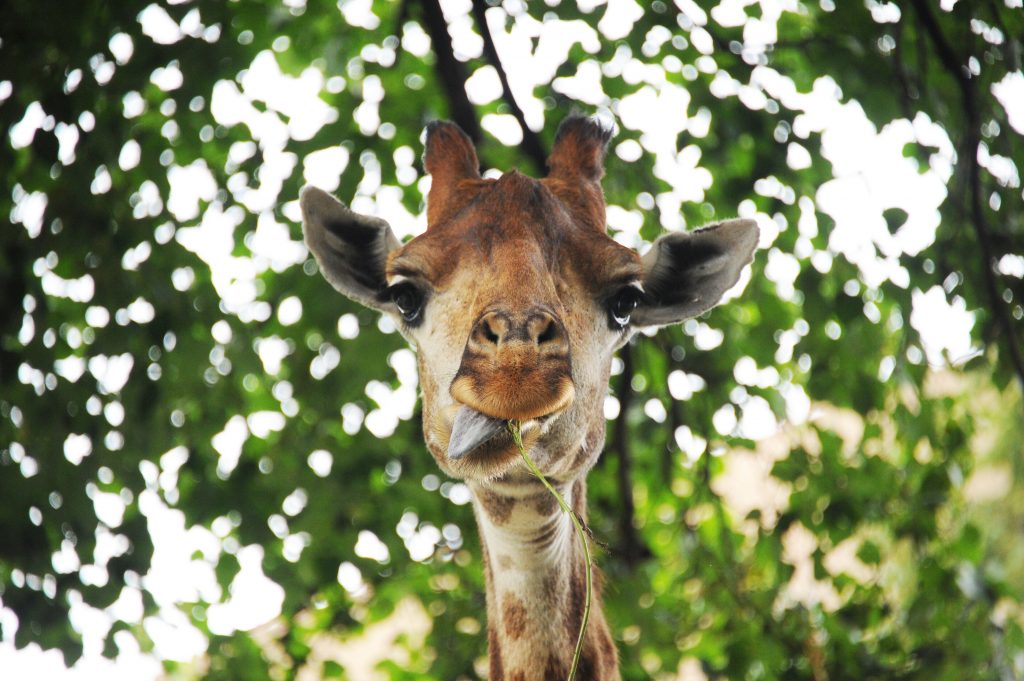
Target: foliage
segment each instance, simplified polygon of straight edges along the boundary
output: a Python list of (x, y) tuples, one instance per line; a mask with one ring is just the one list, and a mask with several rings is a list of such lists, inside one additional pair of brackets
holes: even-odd
[[(209, 640), (204, 678), (291, 678), (310, 660), (319, 634), (355, 635), (414, 594), (433, 619), (424, 648), (411, 644), (407, 663), (382, 666), (392, 678), (479, 678), (474, 664), (484, 652), (482, 579), (472, 514), (458, 485), (438, 479), (411, 409), (387, 422), (411, 386), (408, 353), (392, 328), (331, 292), (301, 249), (295, 202), (310, 153), (344, 149), (337, 195), (415, 224), (425, 188), (413, 160), (425, 122), (451, 116), (476, 133), (485, 167), (534, 166), (565, 113), (596, 104), (571, 93), (568, 76), (596, 74), (605, 105), (622, 118), (605, 180), (613, 231), (635, 244), (651, 240), (680, 213), (691, 227), (725, 214), (755, 215), (768, 234), (743, 295), (700, 320), (635, 340), (616, 365), (608, 452), (589, 480), (594, 532), (606, 540), (607, 609), (628, 679), (673, 675), (684, 664), (727, 679), (1000, 679), (1024, 677), (1024, 566), (1012, 532), (1024, 509), (971, 503), (966, 489), (975, 467), (1007, 471), (1020, 491), (1022, 295), (1022, 213), (1018, 169), (1022, 128), (997, 101), (992, 86), (1019, 78), (1024, 16), (1011, 2), (888, 2), (723, 3), (708, 14), (694, 3), (508, 3), (485, 10), (492, 33), (523, 35), (539, 51), (540, 20), (578, 22), (600, 40), (574, 40), (545, 84), (471, 105), (455, 81), (484, 70), (489, 54), (468, 4), (445, 3), (456, 50), (437, 31), (441, 8), (432, 0), (385, 3), (285, 1), (146, 3), (5, 0), (0, 7), (0, 168), (6, 188), (0, 202), (13, 223), (0, 232), (0, 599), (18, 617), (14, 644), (60, 648), (72, 664), (93, 636), (68, 618), (78, 602), (115, 613), (102, 652), (112, 657), (130, 636), (150, 650), (156, 618), (180, 609)], [(826, 141), (856, 133), (818, 120), (799, 94), (812, 92), (865, 113), (870, 137), (915, 120), (902, 154), (947, 187), (937, 231), (917, 248), (902, 239), (913, 226), (900, 200), (879, 200), (855, 250), (842, 242), (841, 216), (822, 207), (829, 183), (848, 174)], [(212, 602), (225, 599), (250, 546), (262, 547), (262, 570), (283, 589), (283, 628), (271, 642), (215, 624)], [(184, 562), (189, 574), (213, 574), (217, 587), (162, 596), (150, 572), (163, 529), (156, 517), (209, 529), (218, 540)], [(294, 84), (314, 82), (336, 118), (311, 130), (283, 92), (246, 90), (254, 100), (244, 122), (218, 110), (260, 60), (272, 59)], [(932, 355), (912, 317), (921, 292), (933, 291), (974, 313), (972, 358)], [(477, 122), (489, 115), (522, 116), (519, 105), (545, 125), (521, 145), (501, 142)], [(669, 144), (625, 123), (632, 108), (682, 107)], [(752, 491), (777, 490), (782, 504), (729, 498), (729, 481), (759, 469)], [(785, 424), (774, 434), (743, 425), (766, 407)], [(144, 33), (143, 13), (166, 14), (172, 39)], [(354, 548), (368, 530), (388, 548), (382, 561)], [(412, 534), (437, 544), (423, 561), (409, 554)], [(341, 563), (357, 567), (364, 585), (342, 587)], [(645, 100), (649, 90), (683, 92), (685, 99)], [(809, 581), (812, 595), (796, 595), (791, 583)], [(346, 671), (329, 662), (323, 675), (343, 679)], [(808, 396), (821, 417), (804, 423)], [(688, 168), (682, 176), (664, 171), (668, 160)], [(194, 199), (180, 177), (200, 178)], [(423, 33), (434, 37), (434, 51), (419, 50)], [(185, 678), (201, 672), (168, 661)]]

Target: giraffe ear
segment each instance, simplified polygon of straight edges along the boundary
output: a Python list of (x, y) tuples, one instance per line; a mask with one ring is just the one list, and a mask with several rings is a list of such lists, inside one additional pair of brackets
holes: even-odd
[(597, 119), (571, 115), (559, 126), (548, 162), (549, 172), (545, 181), (550, 189), (568, 206), (578, 222), (602, 234), (606, 233), (606, 207), (600, 181), (604, 173), (604, 161), (606, 149), (613, 129), (604, 125)]
[(657, 326), (676, 323), (703, 313), (718, 303), (724, 293), (735, 285), (744, 266), (750, 263), (757, 244), (759, 232), (755, 222), (747, 219), (733, 219), (714, 224), (692, 232), (677, 232), (660, 237), (642, 259), (644, 296), (632, 316), (632, 323), (637, 326)]
[(607, 146), (613, 132), (611, 127), (606, 127), (598, 119), (578, 116), (570, 116), (561, 123), (556, 134), (551, 154), (548, 159), (549, 172), (547, 177), (566, 180), (582, 180), (596, 182), (600, 180), (604, 173), (604, 160)]
[(425, 170), (431, 175), (431, 186), (427, 199), (428, 227), (443, 221), (455, 213), (462, 206), (459, 183), (464, 180), (480, 180), (479, 162), (473, 143), (457, 124), (446, 121), (432, 121), (426, 128), (425, 150), (423, 160)]
[(308, 186), (302, 191), (300, 202), (303, 219), (303, 230), (305, 242), (313, 254), (324, 276), (333, 287), (346, 296), (368, 307), (379, 310), (387, 309), (387, 300), (383, 295), (386, 288), (385, 270), (387, 253), (400, 247), (400, 243), (386, 222), (380, 219), (357, 214), (328, 194), (314, 187)]

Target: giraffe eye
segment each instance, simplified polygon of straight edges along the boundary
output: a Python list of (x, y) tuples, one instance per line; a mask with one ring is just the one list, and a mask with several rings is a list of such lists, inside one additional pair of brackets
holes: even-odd
[(420, 316), (423, 305), (423, 295), (415, 286), (407, 282), (402, 282), (388, 288), (388, 294), (392, 302), (396, 307), (406, 323), (414, 323)]
[(608, 304), (609, 318), (613, 329), (621, 329), (628, 325), (632, 314), (643, 296), (642, 292), (638, 287), (630, 285), (621, 289), (611, 297)]

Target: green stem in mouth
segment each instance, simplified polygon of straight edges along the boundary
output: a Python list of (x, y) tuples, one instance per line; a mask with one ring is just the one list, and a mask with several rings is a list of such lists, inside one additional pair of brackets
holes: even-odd
[(582, 547), (585, 561), (585, 571), (586, 593), (584, 609), (569, 674), (567, 681), (573, 681), (577, 671), (582, 652), (585, 632), (588, 624), (592, 599), (592, 560), (587, 535), (580, 518), (567, 504), (562, 496), (546, 478), (528, 454), (522, 440), (521, 425), (518, 421), (510, 420), (507, 424), (508, 429), (526, 465), (556, 499), (562, 511), (568, 514), (571, 519)]

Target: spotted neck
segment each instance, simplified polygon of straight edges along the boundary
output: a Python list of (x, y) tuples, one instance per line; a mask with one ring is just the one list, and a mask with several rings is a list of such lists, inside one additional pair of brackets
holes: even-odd
[[(537, 482), (518, 486), (473, 485), (473, 502), (484, 553), (491, 681), (564, 681), (568, 676), (586, 600), (585, 560), (570, 516), (562, 512), (553, 496)], [(576, 678), (581, 681), (619, 681), (617, 653), (601, 608), (598, 574), (594, 567), (594, 589), (592, 607), (583, 650)], [(569, 506), (586, 519), (585, 481), (581, 479), (557, 486)]]

